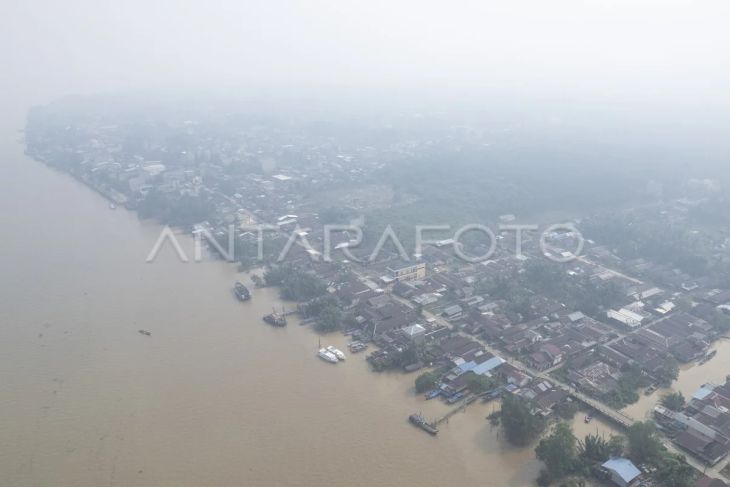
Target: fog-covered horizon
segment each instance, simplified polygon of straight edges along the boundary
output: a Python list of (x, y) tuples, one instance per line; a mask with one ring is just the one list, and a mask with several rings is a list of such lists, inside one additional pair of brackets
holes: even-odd
[(124, 91), (192, 93), (295, 100), (339, 100), (347, 102), (382, 99), (386, 105), (399, 101), (417, 107), (434, 107), (482, 102), (491, 98), (577, 100), (655, 107), (672, 106), (686, 109), (727, 107), (730, 97), (724, 87), (730, 83), (730, 33), (725, 27), (730, 7), (725, 1), (661, 1), (457, 2), (358, 2), (306, 1), (238, 2), (230, 0), (206, 2), (106, 2), (75, 0), (70, 2), (36, 1), (4, 5), (2, 88), (7, 98), (19, 93), (38, 104), (64, 95)]

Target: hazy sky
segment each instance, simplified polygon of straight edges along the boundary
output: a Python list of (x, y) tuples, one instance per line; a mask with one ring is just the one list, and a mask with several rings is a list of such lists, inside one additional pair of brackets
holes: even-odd
[(380, 91), (401, 95), (423, 92), (445, 96), (498, 93), (583, 96), (601, 98), (674, 100), (679, 103), (693, 104), (709, 100), (725, 104), (730, 100), (730, 1), (662, 1), (620, 0), (594, 1), (489, 1), (368, 0), (364, 1), (207, 0), (203, 1), (4, 0), (0, 10), (2, 41), (0, 83), (4, 100), (19, 91), (39, 101), (67, 93), (173, 86), (244, 90), (268, 85), (299, 91), (343, 90), (350, 93)]

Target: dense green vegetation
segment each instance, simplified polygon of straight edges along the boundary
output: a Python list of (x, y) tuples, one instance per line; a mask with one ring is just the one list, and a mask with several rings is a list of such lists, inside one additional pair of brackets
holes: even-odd
[(657, 479), (663, 487), (694, 487), (696, 479), (696, 472), (692, 466), (688, 464), (683, 456), (672, 454), (665, 454), (658, 466), (656, 474)]
[(476, 374), (470, 371), (465, 374), (465, 382), (470, 391), (475, 394), (480, 394), (494, 388), (496, 384), (496, 380), (494, 378)]
[(565, 423), (558, 423), (553, 430), (550, 435), (541, 440), (535, 450), (537, 458), (544, 462), (546, 468), (541, 473), (538, 483), (541, 485), (548, 485), (554, 480), (560, 479), (576, 470), (577, 458), (576, 454), (577, 450), (577, 441), (569, 425)]
[(561, 485), (581, 485), (581, 477), (586, 477), (596, 472), (593, 467), (600, 465), (610, 458), (627, 455), (637, 465), (647, 465), (655, 468), (654, 478), (664, 487), (693, 487), (696, 473), (683, 456), (670, 453), (663, 447), (653, 422), (638, 422), (629, 428), (626, 439), (622, 436), (612, 436), (607, 439), (601, 436), (589, 434), (582, 440), (577, 440), (567, 423), (557, 423), (550, 434), (542, 439), (535, 450), (537, 458), (543, 461), (545, 465), (537, 481), (539, 485), (546, 486), (558, 481), (562, 481)]
[(418, 346), (412, 344), (399, 351), (395, 351), (389, 348), (387, 355), (380, 357), (376, 360), (371, 360), (370, 363), (377, 372), (388, 370), (402, 368), (420, 361), (420, 357), (423, 352)]
[(622, 456), (624, 449), (624, 441), (623, 437), (613, 435), (607, 440), (602, 436), (590, 434), (578, 443), (578, 449), (579, 455), (585, 462), (602, 463), (611, 457)]
[(658, 384), (663, 388), (670, 387), (673, 382), (678, 378), (679, 370), (679, 365), (676, 359), (671, 356), (667, 356), (664, 361), (662, 367), (656, 372), (654, 374)]
[(623, 294), (616, 284), (611, 282), (597, 282), (590, 279), (586, 276), (575, 276), (567, 273), (565, 265), (547, 260), (540, 259), (531, 261), (526, 265), (525, 272), (515, 274), (509, 278), (499, 278), (492, 280), (481, 281), (478, 285), (479, 291), (507, 301), (507, 310), (514, 313), (518, 313), (526, 319), (536, 318), (535, 312), (531, 309), (529, 299), (534, 294), (543, 295), (565, 304), (567, 308), (581, 311), (588, 315), (596, 316), (601, 310), (614, 306), (623, 299)]
[(647, 421), (645, 422), (636, 422), (627, 430), (628, 446), (628, 454), (633, 461), (639, 464), (643, 463), (656, 464), (660, 461), (663, 449), (656, 427), (653, 422)]
[(343, 310), (336, 296), (332, 294), (326, 293), (300, 305), (299, 309), (303, 317), (308, 319), (311, 318), (315, 319), (314, 328), (321, 333), (327, 333), (339, 330), (345, 330), (354, 324), (354, 318), (352, 314)]
[(671, 487), (692, 487), (695, 481), (696, 473), (683, 456), (670, 453), (663, 447), (656, 428), (653, 422), (647, 421), (634, 423), (628, 430), (627, 434), (628, 440), (628, 454), (635, 464), (646, 464), (656, 467), (655, 477), (660, 481), (662, 486)]
[(568, 420), (572, 419), (578, 411), (579, 409), (578, 403), (575, 401), (564, 401), (554, 407), (555, 411), (558, 416), (563, 419)]
[(282, 265), (269, 267), (264, 274), (264, 280), (267, 286), (279, 286), (281, 297), (287, 300), (306, 301), (322, 295), (325, 291), (325, 285), (314, 275), (290, 266)]
[(661, 401), (661, 404), (667, 408), (674, 411), (681, 411), (685, 404), (685, 398), (681, 392), (673, 392), (664, 396)]
[(199, 196), (185, 195), (181, 197), (172, 197), (168, 194), (161, 191), (151, 190), (140, 203), (138, 207), (139, 215), (143, 218), (148, 218), (155, 219), (165, 224), (174, 226), (187, 227), (211, 219), (215, 213), (214, 205), (205, 197)]
[(537, 458), (544, 462), (545, 466), (537, 480), (539, 486), (547, 485), (570, 476), (576, 476), (575, 478), (566, 480), (563, 484), (571, 485), (571, 482), (580, 482), (580, 477), (585, 477), (590, 475), (594, 466), (602, 464), (611, 457), (622, 456), (624, 447), (622, 436), (612, 436), (607, 440), (601, 436), (589, 434), (582, 440), (576, 439), (569, 424), (560, 422), (556, 425), (550, 435), (542, 439), (535, 450)]
[(538, 437), (545, 427), (546, 423), (544, 419), (531, 413), (530, 405), (525, 401), (520, 398), (510, 394), (506, 394), (503, 398), (499, 419), (507, 440), (514, 445), (521, 446), (527, 445)]
[[(634, 186), (625, 171), (609, 169), (606, 165), (598, 173), (596, 167), (589, 169), (583, 156), (579, 158), (555, 145), (553, 141), (534, 145), (523, 140), (519, 145), (509, 144), (498, 147), (463, 147), (458, 150), (435, 149), (385, 167), (375, 178), (392, 185), (398, 198), (408, 202), (410, 197), (416, 197), (417, 201), (396, 208), (399, 217), (410, 222), (426, 221), (457, 224), (465, 220), (469, 222), (480, 221), (506, 213), (535, 214), (545, 208), (572, 210), (579, 208), (608, 206), (613, 207), (620, 205), (642, 193), (646, 183), (637, 181)], [(561, 178), (554, 178), (559, 171)], [(551, 185), (545, 185), (545, 181), (551, 181)], [(547, 158), (551, 164), (544, 164)]]
[(609, 246), (621, 257), (625, 259), (645, 258), (655, 262), (670, 263), (690, 275), (699, 276), (707, 274), (709, 269), (708, 250), (687, 227), (670, 227), (655, 220), (656, 219), (628, 213), (614, 214), (602, 214), (584, 221), (580, 226), (585, 237), (596, 240)]
[(423, 393), (433, 389), (436, 385), (441, 376), (441, 371), (436, 370), (434, 371), (429, 371), (419, 375), (415, 381), (415, 389), (417, 393)]
[(314, 325), (316, 330), (322, 333), (327, 333), (343, 329), (345, 328), (346, 313), (345, 313), (338, 307), (334, 305), (328, 305), (321, 310)]
[(641, 369), (637, 364), (625, 367), (622, 371), (622, 375), (618, 382), (617, 387), (601, 397), (601, 400), (613, 408), (619, 409), (629, 404), (636, 402), (639, 398), (638, 389), (650, 385), (652, 381), (650, 377), (643, 373)]

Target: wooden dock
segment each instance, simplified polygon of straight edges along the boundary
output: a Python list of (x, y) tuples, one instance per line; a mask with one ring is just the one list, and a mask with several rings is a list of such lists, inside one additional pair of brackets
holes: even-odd
[(457, 413), (465, 411), (466, 407), (476, 401), (480, 397), (471, 393), (470, 395), (465, 398), (455, 407), (450, 410), (431, 424), (437, 426), (445, 422)]

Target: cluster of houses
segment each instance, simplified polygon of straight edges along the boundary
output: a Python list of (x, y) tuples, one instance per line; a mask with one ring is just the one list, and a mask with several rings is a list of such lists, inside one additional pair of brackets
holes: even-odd
[[(566, 267), (568, 273), (601, 281), (612, 280), (618, 284), (624, 297), (624, 305), (589, 316), (549, 297), (534, 293), (527, 295), (527, 306), (532, 317), (528, 318), (511, 308), (507, 298), (494, 298), (480, 289), (479, 282), (487, 278), (509, 278), (521, 270), (532, 257), (517, 258), (499, 254), (493, 261), (459, 266), (449, 262), (441, 244), (425, 245), (421, 260), (405, 262), (397, 258), (363, 269), (361, 275), (336, 284), (331, 289), (357, 318), (359, 337), (375, 342), (381, 348), (370, 356), (374, 364), (386, 363), (414, 343), (428, 344), (428, 353), (414, 362), (399, 365), (410, 371), (430, 365), (445, 365), (451, 371), (442, 382), (447, 396), (464, 390), (465, 383), (458, 378), (468, 371), (481, 372), (485, 366), (490, 375), (498, 371), (504, 382), (522, 388), (532, 382), (532, 377), (503, 361), (492, 370), (498, 359), (474, 342), (464, 350), (443, 350), (435, 345), (441, 341), (448, 343), (456, 333), (484, 341), (504, 357), (515, 357), (535, 372), (547, 373), (560, 372), (560, 377), (574, 387), (600, 399), (620, 388), (626, 368), (638, 369), (651, 381), (658, 377), (670, 358), (682, 363), (705, 357), (710, 343), (718, 337), (720, 329), (697, 315), (696, 310), (707, 307), (721, 311), (730, 301), (730, 292), (706, 289), (696, 284), (691, 292), (661, 289), (625, 276), (586, 259)], [(690, 308), (678, 306), (683, 299), (694, 301)], [(632, 320), (614, 319), (619, 315), (632, 316)], [(425, 318), (424, 311), (435, 318)]]
[(730, 451), (730, 379), (721, 385), (706, 384), (693, 394), (683, 411), (673, 411), (661, 405), (655, 407), (654, 414), (657, 422), (672, 436), (674, 443), (684, 450), (701, 459), (709, 465), (715, 465), (727, 456)]

